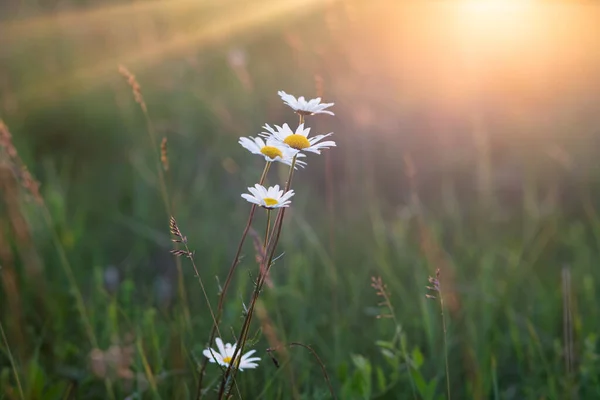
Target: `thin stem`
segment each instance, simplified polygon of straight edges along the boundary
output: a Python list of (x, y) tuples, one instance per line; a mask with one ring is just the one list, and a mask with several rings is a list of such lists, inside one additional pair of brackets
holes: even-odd
[[(215, 336), (218, 330), (218, 326), (221, 320), (225, 297), (238, 263), (242, 248), (252, 223), (257, 206), (253, 204), (250, 211), (247, 223), (244, 229), (239, 243), (232, 263), (222, 289), (220, 293), (217, 308), (215, 322), (212, 327), (209, 338), (208, 347), (213, 347)], [(198, 386), (197, 390), (196, 399), (200, 399), (202, 395), (202, 382), (208, 362), (208, 358), (205, 357), (202, 364), (199, 374)], [(267, 161), (260, 178), (259, 184), (263, 184), (272, 163)]]
[(334, 400), (336, 399), (330, 379), (324, 364), (318, 355), (313, 348), (307, 345), (300, 343), (296, 342), (292, 342), (289, 346), (300, 346), (310, 351), (314, 358), (316, 359), (322, 370), (323, 375), (326, 381), (331, 395)]
[(448, 352), (447, 337), (447, 331), (444, 310), (444, 306), (443, 297), (441, 289), (441, 284), (439, 290), (439, 295), (442, 321), (444, 337), (444, 354), (445, 362), (446, 378), (447, 394), (448, 400), (451, 400), (449, 368)]
[[(185, 245), (186, 250), (188, 253), (188, 257), (191, 261), (192, 265), (201, 287), (202, 292), (207, 303), (208, 307), (213, 323), (216, 328), (216, 333), (220, 336), (222, 336), (218, 327), (218, 323), (214, 313), (209, 299), (205, 288), (201, 279), (192, 254), (189, 249), (186, 243)], [(201, 391), (201, 385), (198, 386), (198, 391)], [(208, 347), (212, 347), (212, 343), (211, 345)], [(205, 359), (208, 360), (208, 358)]]
[[(207, 303), (208, 307), (213, 323), (216, 328), (217, 333), (221, 336), (218, 326), (217, 321), (215, 316), (203, 282), (201, 278), (192, 253), (189, 248), (187, 242), (187, 238), (180, 241), (184, 246), (186, 250), (186, 257), (190, 259), (192, 266), (200, 285), (202, 292)], [(175, 220), (176, 219), (172, 218), (172, 223), (176, 224)]]
[(155, 156), (157, 171), (159, 179), (160, 190), (162, 199), (166, 210), (169, 215), (171, 215), (171, 206), (169, 197), (165, 178), (161, 161), (160, 147), (157, 141), (153, 125), (146, 107), (141, 107), (144, 115), (148, 133)]
[(261, 175), (261, 177), (259, 183), (261, 185), (263, 184), (271, 165), (271, 162), (266, 162), (265, 166)]
[(9, 344), (2, 325), (0, 320), (0, 332), (6, 347), (10, 363), (11, 363), (13, 371), (19, 392), (20, 398), (24, 400), (25, 398), (24, 394), (17, 369), (17, 367), (12, 354)]
[[(150, 141), (154, 154), (155, 163), (159, 181), (160, 191), (166, 212), (168, 217), (172, 216), (173, 212), (168, 192), (165, 175), (163, 171), (163, 167), (161, 161), (161, 151), (156, 136), (154, 128), (145, 103), (141, 103), (141, 107), (145, 120)], [(175, 260), (178, 277), (178, 289), (181, 302), (182, 300), (184, 314), (187, 326), (191, 328), (191, 318), (188, 307), (187, 294), (184, 283), (181, 261), (177, 256)]]
[(156, 379), (149, 364), (142, 345), (141, 339), (137, 339), (137, 349), (141, 359), (144, 372), (153, 394), (155, 398), (159, 398), (157, 387)]
[(266, 224), (265, 235), (263, 245), (263, 252), (266, 251), (267, 242), (268, 242), (270, 226), (271, 214), (271, 209), (267, 209), (267, 220)]
[[(285, 208), (281, 208), (276, 219), (274, 226), (275, 235), (271, 234), (267, 247), (269, 255), (267, 262), (262, 264), (259, 269), (259, 274), (250, 305), (247, 312), (246, 317), (242, 326), (240, 337), (238, 340), (239, 346), (237, 346), (223, 378), (219, 392), (218, 399), (221, 399), (226, 389), (226, 382), (228, 382), (231, 374), (231, 380), (235, 383), (235, 376), (237, 372), (237, 368), (231, 368), (235, 365), (238, 354), (240, 358), (243, 353), (253, 315), (254, 309), (259, 295), (266, 278), (269, 272), (281, 232), (283, 219), (285, 214)], [(288, 191), (291, 186), (293, 176), (297, 157), (294, 155), (284, 193)], [(231, 390), (231, 386), (225, 397), (227, 398)]]
[(401, 352), (405, 362), (407, 364), (409, 380), (410, 381), (412, 393), (415, 400), (417, 399), (416, 389), (414, 379), (411, 372), (411, 363), (407, 354), (406, 349), (402, 341), (402, 328), (396, 316), (395, 309), (392, 304), (391, 299), (387, 290), (384, 284), (382, 282), (380, 277), (379, 280), (380, 286), (374, 285), (380, 295), (384, 298), (385, 304), (388, 308), (393, 321), (396, 327), (396, 331), (394, 337), (394, 343), (397, 336), (398, 338)]

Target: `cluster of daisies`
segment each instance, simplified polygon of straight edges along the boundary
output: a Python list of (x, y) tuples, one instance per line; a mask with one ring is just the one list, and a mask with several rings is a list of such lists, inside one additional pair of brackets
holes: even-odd
[[(239, 143), (252, 153), (263, 156), (267, 163), (280, 162), (294, 168), (306, 166), (306, 162), (301, 159), (306, 157), (306, 152), (320, 154), (321, 150), (336, 146), (332, 140), (322, 141), (333, 133), (309, 137), (310, 129), (306, 127), (303, 121), (305, 116), (323, 113), (334, 115), (331, 111), (325, 110), (334, 103), (321, 103), (320, 97), (307, 102), (302, 96), (297, 99), (293, 96), (281, 91), (278, 93), (284, 102), (292, 108), (300, 117), (301, 122), (294, 132), (288, 124), (276, 125), (274, 128), (267, 124), (263, 127), (265, 131), (259, 134), (259, 137), (241, 137)], [(268, 188), (262, 187), (262, 182), (248, 189), (251, 194), (242, 194), (243, 198), (250, 202), (267, 209), (273, 209), (283, 207), (288, 207), (291, 202), (289, 199), (294, 195), (294, 190), (283, 191), (276, 185)]]
[[(278, 94), (286, 105), (293, 109), (295, 113), (299, 115), (300, 123), (294, 131), (287, 124), (271, 126), (266, 124), (263, 131), (256, 137), (241, 137), (239, 143), (251, 153), (264, 157), (266, 165), (260, 182), (248, 188), (249, 193), (240, 195), (249, 202), (265, 209), (269, 212), (274, 209), (290, 206), (294, 191), (289, 189), (289, 181), (284, 191), (277, 185), (266, 188), (263, 184), (267, 172), (272, 162), (279, 162), (289, 166), (291, 172), (299, 167), (306, 167), (306, 152), (320, 154), (321, 150), (336, 146), (334, 141), (324, 139), (332, 135), (333, 133), (317, 135), (310, 137), (310, 128), (306, 127), (304, 121), (305, 117), (317, 114), (326, 114), (335, 115), (327, 109), (335, 103), (321, 103), (321, 98), (312, 99), (308, 101), (302, 96), (298, 98), (279, 90)], [(216, 338), (217, 350), (210, 348), (203, 350), (204, 356), (208, 358), (211, 363), (216, 363), (224, 367), (229, 367), (236, 350), (238, 344), (223, 343), (222, 338)], [(237, 355), (234, 367), (240, 370), (256, 368), (259, 357), (251, 357), (256, 351), (252, 350), (239, 357)]]

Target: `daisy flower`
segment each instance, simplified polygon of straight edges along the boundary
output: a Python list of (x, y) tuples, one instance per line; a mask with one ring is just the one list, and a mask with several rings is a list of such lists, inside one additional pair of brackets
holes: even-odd
[[(203, 351), (203, 355), (208, 358), (211, 363), (215, 363), (215, 362), (224, 367), (228, 367), (236, 350), (236, 344), (232, 345), (228, 343), (224, 344), (221, 338), (216, 338), (215, 341), (217, 345), (218, 352), (211, 348), (206, 349)], [(255, 350), (251, 350), (244, 354), (241, 358), (239, 352), (236, 358), (240, 360), (235, 363), (235, 367), (238, 367), (240, 371), (247, 369), (253, 369), (259, 365), (255, 362), (261, 359), (258, 357), (249, 357), (257, 351)]]
[(307, 102), (303, 96), (296, 99), (293, 95), (288, 94), (283, 91), (278, 91), (278, 94), (284, 102), (287, 105), (293, 109), (297, 114), (304, 115), (311, 115), (323, 113), (334, 115), (334, 113), (330, 111), (324, 110), (334, 105), (334, 103), (321, 103), (321, 98), (312, 99)]
[[(239, 140), (240, 145), (254, 154), (262, 155), (267, 162), (271, 162), (278, 161), (291, 166), (293, 157), (298, 154), (298, 157), (304, 157), (304, 155), (299, 155), (297, 150), (293, 149), (287, 145), (283, 145), (273, 140), (268, 139), (265, 141), (259, 137), (256, 138), (252, 137), (241, 137)], [(296, 165), (304, 167), (307, 163), (297, 160)]]
[(264, 127), (268, 132), (261, 133), (261, 136), (273, 139), (277, 143), (286, 145), (298, 151), (307, 151), (319, 154), (321, 149), (327, 149), (330, 147), (335, 147), (336, 145), (334, 141), (329, 141), (319, 142), (323, 139), (333, 134), (332, 132), (325, 135), (319, 135), (309, 138), (308, 137), (311, 128), (304, 128), (304, 124), (299, 125), (294, 133), (286, 123), (282, 127), (275, 124), (275, 129), (266, 124)]
[(291, 202), (289, 199), (294, 195), (294, 190), (289, 190), (284, 195), (284, 191), (279, 189), (279, 185), (276, 185), (267, 189), (263, 186), (256, 183), (254, 187), (249, 187), (248, 189), (251, 195), (245, 193), (240, 196), (248, 201), (248, 202), (256, 204), (266, 209), (272, 209), (284, 207), (288, 207)]

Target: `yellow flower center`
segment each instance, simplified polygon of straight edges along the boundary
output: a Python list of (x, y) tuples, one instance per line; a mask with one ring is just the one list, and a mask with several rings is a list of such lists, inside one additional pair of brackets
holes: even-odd
[[(228, 365), (231, 363), (232, 359), (233, 358), (228, 356), (223, 358), (223, 362)], [(234, 366), (237, 368), (239, 367), (240, 363), (240, 357), (239, 355)]]
[(279, 203), (276, 199), (267, 197), (263, 199), (264, 202), (267, 207), (272, 207), (278, 204)]
[(282, 154), (281, 150), (276, 147), (272, 146), (265, 146), (261, 148), (260, 152), (266, 156), (272, 159), (274, 159), (277, 157), (283, 158), (283, 154)]
[(298, 134), (293, 134), (288, 136), (284, 139), (284, 143), (285, 143), (292, 148), (296, 149), (297, 150), (301, 150), (310, 147), (310, 143), (306, 137), (302, 135)]

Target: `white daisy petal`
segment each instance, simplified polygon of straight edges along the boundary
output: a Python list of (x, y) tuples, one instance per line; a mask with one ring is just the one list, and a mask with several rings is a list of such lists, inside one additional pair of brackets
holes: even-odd
[(321, 98), (319, 97), (312, 99), (308, 101), (302, 96), (296, 99), (293, 95), (288, 94), (283, 91), (278, 91), (278, 94), (281, 98), (283, 102), (291, 108), (297, 113), (303, 115), (311, 115), (323, 113), (334, 115), (334, 113), (325, 109), (330, 107), (334, 105), (334, 103), (321, 103)]
[(208, 358), (211, 363), (217, 362), (215, 361), (217, 360), (213, 356), (214, 350), (212, 354), (211, 351), (211, 350), (206, 349), (204, 350), (203, 351), (203, 355)]
[(240, 196), (249, 202), (257, 205), (261, 205), (261, 202), (254, 197), (247, 194), (243, 194)]
[(281, 201), (285, 202), (286, 201), (287, 201), (295, 194), (293, 190), (288, 191), (285, 195), (281, 196)]
[(227, 357), (233, 357), (236, 347), (235, 345), (232, 346), (231, 344), (227, 343), (225, 346), (225, 353)]
[(272, 209), (284, 207), (288, 207), (291, 202), (289, 200), (294, 194), (293, 190), (286, 193), (284, 191), (279, 189), (279, 185), (276, 185), (267, 189), (257, 183), (254, 188), (247, 188), (254, 196), (245, 193), (240, 196), (251, 203), (256, 204), (266, 209)]
[[(208, 358), (211, 363), (215, 363), (215, 362), (224, 367), (228, 367), (232, 361), (233, 356), (237, 348), (236, 344), (224, 343), (220, 338), (216, 338), (215, 342), (218, 348), (218, 351), (210, 348), (203, 350), (203, 355)], [(259, 357), (249, 357), (257, 351), (251, 350), (246, 353), (246, 354), (236, 357), (239, 361), (232, 364), (241, 371), (245, 369), (252, 369), (258, 367), (257, 361), (261, 361)]]
[(268, 192), (266, 188), (264, 186), (257, 184), (255, 185), (258, 194), (257, 197), (259, 200), (267, 196), (268, 196)]
[[(280, 162), (289, 165), (291, 165), (293, 158), (297, 153), (297, 151), (292, 149), (286, 145), (282, 145), (280, 141), (270, 139), (271, 134), (263, 132), (257, 137), (241, 137), (238, 142), (243, 147), (252, 153), (263, 157), (268, 162)], [(266, 141), (260, 136), (264, 136), (267, 140)]]
[(252, 195), (255, 199), (256, 198), (260, 197), (260, 191), (253, 187), (249, 187), (248, 190)]
[[(245, 360), (249, 358), (247, 357), (249, 357), (257, 351), (255, 350), (251, 350), (247, 352), (246, 352), (242, 358), (242, 360)], [(258, 359), (260, 359), (259, 357)]]
[(275, 125), (275, 129), (270, 127), (268, 124), (263, 127), (271, 133), (267, 133), (263, 132), (262, 135), (268, 135), (271, 141), (276, 143), (281, 146), (285, 146), (297, 152), (296, 154), (296, 158), (304, 156), (303, 152), (311, 152), (319, 154), (321, 149), (325, 149), (331, 147), (335, 147), (335, 142), (329, 141), (318, 143), (323, 139), (332, 135), (334, 133), (332, 132), (325, 134), (309, 137), (310, 131), (310, 127), (304, 128), (304, 124), (300, 124), (296, 130), (292, 131), (288, 125), (279, 126)]
[(335, 142), (330, 141), (327, 141), (323, 142), (317, 143), (311, 146), (311, 149), (326, 149), (330, 147), (336, 147), (336, 146)]
[(313, 144), (323, 139), (332, 135), (333, 133), (331, 132), (327, 134), (318, 135), (314, 136), (311, 138), (309, 140), (310, 143)]
[(223, 342), (221, 338), (217, 338), (216, 337), (215, 342), (218, 348), (220, 354), (223, 355), (225, 354), (225, 348)]

